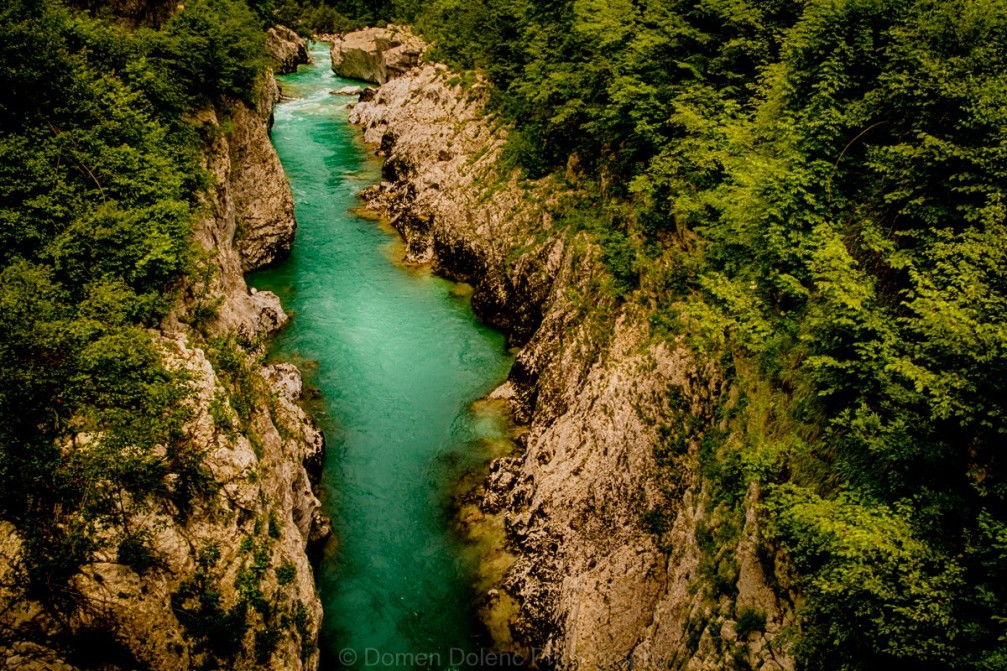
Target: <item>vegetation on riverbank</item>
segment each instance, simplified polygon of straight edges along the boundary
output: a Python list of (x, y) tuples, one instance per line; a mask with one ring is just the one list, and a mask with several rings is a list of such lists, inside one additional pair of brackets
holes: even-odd
[(694, 350), (716, 359), (741, 394), (738, 405), (723, 410), (727, 430), (704, 437), (700, 472), (724, 492), (715, 505), (736, 507), (751, 480), (762, 484), (768, 541), (783, 551), (792, 584), (802, 595), (795, 651), (806, 668), (872, 668), (899, 663), (921, 668), (1000, 668), (1005, 660), (1007, 497), (1000, 447), (1005, 433), (1004, 377), (1007, 367), (1004, 174), (1007, 167), (1007, 112), (1000, 103), (1007, 86), (1007, 4), (999, 0), (867, 0), (770, 2), (575, 0), (557, 3), (505, 0), (446, 2), (331, 5), (347, 16), (412, 22), (435, 44), (432, 58), (484, 73), (493, 85), (491, 110), (514, 126), (504, 158), (532, 179), (551, 174), (573, 198), (557, 199), (553, 220), (594, 234), (611, 272), (614, 298), (649, 306), (654, 338), (686, 338)]
[[(188, 119), (195, 110), (228, 97), (252, 101), (263, 66), (261, 17), (279, 16), (305, 31), (334, 31), (376, 21), (411, 21), (435, 44), (431, 57), (486, 75), (492, 84), (491, 111), (513, 126), (504, 160), (532, 180), (551, 174), (568, 197), (555, 199), (553, 222), (593, 235), (611, 274), (610, 301), (638, 302), (650, 310), (653, 338), (685, 338), (695, 351), (716, 360), (739, 393), (738, 403), (721, 409), (724, 430), (706, 434), (698, 451), (699, 466), (727, 520), (753, 480), (761, 485), (768, 543), (781, 549), (790, 585), (802, 594), (794, 650), (806, 669), (857, 669), (883, 667), (997, 669), (1007, 664), (1004, 628), (1007, 613), (1007, 490), (999, 448), (1005, 433), (1007, 204), (1007, 108), (1007, 4), (1001, 0), (616, 0), (334, 1), (320, 4), (195, 0), (161, 26), (131, 31), (49, 1), (14, 0), (0, 11), (0, 415), (0, 512), (24, 537), (18, 588), (50, 606), (75, 598), (69, 580), (98, 548), (141, 570), (151, 560), (143, 534), (129, 527), (127, 509), (164, 495), (181, 511), (208, 482), (184, 435), (184, 380), (166, 368), (150, 330), (169, 312), (196, 260), (191, 230), (207, 178), (199, 163), (204, 139)], [(94, 442), (86, 449), (63, 449), (82, 434)], [(665, 519), (651, 510), (646, 521), (660, 535)], [(759, 629), (759, 613), (748, 613), (744, 627)], [(682, 434), (669, 449), (688, 449)], [(715, 547), (718, 529), (703, 538)]]
[(13, 0), (0, 9), (0, 349), (0, 517), (14, 525), (23, 544), (5, 598), (27, 598), (51, 607), (56, 618), (80, 598), (71, 579), (101, 551), (142, 572), (157, 561), (150, 549), (151, 530), (130, 524), (135, 514), (166, 502), (183, 517), (194, 499), (207, 494), (212, 482), (184, 427), (191, 414), (185, 375), (168, 368), (154, 330), (180, 299), (185, 279), (199, 264), (192, 232), (210, 176), (200, 166), (208, 138), (191, 117), (196, 110), (231, 99), (252, 101), (261, 87), (265, 64), (260, 19), (240, 0), (197, 0), (159, 26), (127, 30), (112, 16), (95, 17), (54, 0)]

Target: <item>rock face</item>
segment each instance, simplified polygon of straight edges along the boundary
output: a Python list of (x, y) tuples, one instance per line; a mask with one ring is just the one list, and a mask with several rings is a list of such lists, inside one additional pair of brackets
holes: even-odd
[[(167, 500), (129, 519), (129, 527), (148, 536), (155, 562), (139, 570), (102, 551), (74, 579), (80, 602), (55, 623), (34, 603), (0, 614), (0, 667), (31, 670), (54, 669), (73, 671), (73, 653), (91, 649), (87, 667), (112, 671), (134, 669), (246, 668), (301, 671), (318, 669), (317, 635), (322, 615), (306, 547), (327, 537), (328, 522), (313, 491), (312, 473), (317, 477), (324, 443), (321, 433), (297, 403), (302, 388), (299, 371), (291, 365), (264, 366), (261, 340), (286, 324), (287, 317), (274, 293), (247, 289), (242, 272), (269, 263), (288, 251), (293, 229), (290, 191), (265, 131), (272, 99), (259, 112), (235, 102), (225, 111), (206, 109), (197, 116), (214, 139), (204, 153), (205, 166), (213, 178), (195, 238), (206, 251), (204, 273), (196, 273), (182, 305), (161, 326), (159, 337), (168, 367), (187, 372), (192, 415), (184, 430), (209, 479), (205, 492), (195, 496), (184, 512)], [(0, 520), (0, 584), (17, 559), (21, 542), (14, 527)], [(226, 364), (213, 364), (218, 341), (233, 342)], [(27, 632), (32, 634), (8, 644), (7, 632)], [(227, 114), (231, 133), (223, 133), (218, 119)], [(56, 633), (63, 643), (46, 643), (46, 636)], [(86, 449), (87, 435), (77, 439)]]
[[(215, 185), (208, 198), (209, 213), (197, 231), (197, 240), (212, 256), (213, 278), (206, 286), (194, 287), (180, 314), (163, 325), (165, 337), (175, 341), (177, 363), (191, 372), (198, 393), (197, 410), (198, 444), (210, 446), (208, 466), (221, 488), (210, 517), (188, 521), (221, 550), (212, 577), (221, 588), (224, 606), (233, 606), (243, 595), (239, 584), (255, 564), (268, 567), (258, 573), (258, 591), (273, 611), (250, 616), (247, 639), (232, 664), (255, 659), (255, 633), (282, 624), (276, 649), (266, 662), (256, 660), (256, 669), (316, 669), (318, 664), (317, 635), (322, 613), (307, 555), (308, 544), (328, 536), (328, 522), (314, 493), (324, 445), (322, 434), (297, 403), (301, 394), (300, 373), (291, 365), (263, 366), (261, 340), (285, 326), (287, 318), (275, 293), (247, 288), (243, 273), (277, 261), (289, 253), (295, 229), (292, 195), (266, 130), (274, 97), (257, 111), (238, 103), (227, 110), (231, 134), (217, 133), (205, 159)], [(259, 374), (252, 377), (253, 410), (247, 419), (230, 412), (231, 428), (221, 421), (219, 407), (222, 389), (219, 377), (200, 348), (189, 344), (191, 328), (182, 326), (207, 298), (220, 305), (207, 330), (224, 337), (232, 336), (244, 350), (242, 365)], [(182, 641), (188, 645), (192, 661), (199, 661), (199, 633), (182, 628)], [(211, 126), (218, 123), (219, 113), (207, 109), (201, 118)], [(201, 544), (190, 540), (186, 546), (198, 550)], [(171, 631), (171, 619), (165, 619), (165, 630)]]
[(282, 25), (278, 25), (269, 28), (266, 33), (265, 46), (267, 54), (277, 63), (274, 70), (277, 74), (284, 74), (296, 72), (298, 64), (306, 64), (310, 61), (305, 40), (292, 30)]
[[(216, 271), (209, 282), (193, 289), (191, 293), (203, 295), (198, 300), (217, 303), (214, 327), (219, 333), (235, 333), (243, 343), (251, 343), (282, 327), (287, 320), (277, 297), (269, 292), (250, 292), (244, 280), (244, 273), (280, 260), (289, 254), (296, 228), (292, 196), (280, 163), (268, 137), (267, 120), (275, 99), (270, 98), (259, 112), (237, 103), (226, 112), (231, 130), (230, 136), (221, 131), (221, 113), (213, 109), (202, 110), (197, 116), (198, 121), (215, 130), (212, 142), (205, 155), (205, 167), (212, 176), (215, 187), (206, 203), (207, 215), (195, 233), (197, 242), (210, 254)], [(198, 297), (191, 295), (189, 301), (163, 327), (172, 334), (186, 329), (178, 320)], [(267, 86), (267, 92), (276, 88)]]
[[(406, 259), (474, 285), (473, 306), (484, 319), (507, 330), (513, 343), (522, 346), (507, 382), (492, 395), (510, 401), (515, 419), (523, 425), (512, 454), (493, 462), (487, 480), (468, 500), (462, 515), (475, 537), (480, 527), (504, 529), (506, 551), (483, 562), (494, 588), (487, 592), (483, 613), (499, 645), (516, 648), (560, 668), (733, 669), (741, 659), (756, 669), (792, 669), (794, 664), (774, 634), (791, 619), (791, 605), (773, 589), (759, 559), (757, 489), (739, 504), (744, 515), (731, 534), (711, 535), (726, 525), (724, 512), (699, 474), (699, 443), (703, 433), (717, 426), (715, 406), (731, 400), (715, 369), (681, 344), (652, 339), (645, 310), (632, 302), (621, 304), (602, 290), (601, 251), (583, 235), (560, 230), (539, 203), (554, 197), (559, 188), (546, 181), (529, 188), (495, 173), (505, 131), (492, 131), (482, 117), (479, 83), (467, 93), (448, 85), (444, 67), (423, 66), (382, 86), (372, 100), (358, 103), (350, 117), (385, 158), (383, 184), (362, 194), (367, 205), (389, 219), (406, 241)], [(748, 616), (739, 636), (734, 626), (745, 612)]]
[(267, 266), (288, 256), (292, 246), (296, 229), (293, 200), (280, 161), (268, 138), (267, 120), (246, 106), (238, 105), (230, 115), (234, 132), (228, 141), (230, 175), (236, 230), (234, 240), (243, 271), (247, 272)]
[(340, 76), (380, 84), (400, 76), (418, 64), (426, 48), (425, 43), (406, 28), (397, 26), (390, 26), (386, 28), (369, 28), (335, 37), (331, 47), (333, 71)]

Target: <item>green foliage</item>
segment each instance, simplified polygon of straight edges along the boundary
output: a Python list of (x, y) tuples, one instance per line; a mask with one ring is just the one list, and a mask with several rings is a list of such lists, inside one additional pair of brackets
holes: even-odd
[(701, 552), (701, 557), (697, 570), (700, 577), (702, 586), (710, 597), (715, 601), (722, 595), (733, 597), (737, 595), (737, 583), (739, 571), (734, 551), (740, 534), (740, 528), (734, 510), (722, 504), (711, 516), (710, 520), (697, 521), (695, 537)]
[(274, 540), (279, 540), (282, 535), (282, 530), (281, 526), (273, 512), (270, 512), (268, 522), (267, 535)]
[(209, 413), (213, 421), (216, 428), (228, 435), (234, 435), (236, 432), (232, 417), (227, 395), (220, 390), (218, 390), (211, 401), (209, 407)]
[(641, 521), (645, 529), (650, 533), (659, 537), (669, 529), (668, 525), (669, 521), (666, 517), (662, 508), (658, 507), (654, 507), (646, 511), (642, 517)]
[[(303, 603), (295, 599), (284, 600), (281, 589), (296, 580), (296, 567), (291, 561), (283, 561), (275, 570), (277, 588), (270, 597), (265, 591), (273, 560), (275, 538), (260, 535), (263, 520), (257, 519), (254, 534), (243, 537), (239, 548), (238, 567), (233, 583), (234, 589), (226, 606), (222, 582), (230, 574), (231, 566), (220, 566), (221, 552), (218, 543), (207, 543), (201, 548), (197, 558), (197, 570), (192, 580), (183, 582), (171, 598), (173, 609), (193, 645), (195, 668), (206, 669), (244, 668), (252, 662), (257, 668), (268, 665), (278, 646), (291, 628), (299, 635), (302, 659), (307, 659), (314, 650), (310, 617)], [(250, 654), (245, 650), (248, 642), (252, 643)]]
[(392, 21), (401, 23), (413, 21), (428, 4), (425, 0), (278, 0), (271, 16), (277, 21), (307, 36), (312, 34), (348, 32), (369, 25), (383, 26)]
[(277, 581), (280, 586), (284, 586), (292, 583), (296, 576), (296, 567), (291, 562), (285, 562), (280, 566), (275, 569)]
[(154, 552), (151, 545), (151, 533), (146, 530), (139, 530), (121, 538), (117, 550), (117, 561), (139, 572), (143, 572), (160, 564), (159, 559)]
[(268, 626), (255, 632), (255, 639), (254, 646), (256, 663), (263, 665), (268, 664), (278, 644), (282, 640), (283, 634), (283, 630), (276, 626)]
[(171, 598), (173, 610), (189, 636), (195, 643), (195, 651), (203, 658), (198, 668), (207, 669), (221, 668), (220, 664), (226, 664), (242, 650), (244, 638), (248, 628), (248, 601), (241, 599), (229, 608), (224, 608), (215, 570), (220, 558), (220, 547), (215, 544), (208, 544), (201, 549), (198, 559), (198, 568), (193, 580), (183, 582)]
[[(231, 408), (236, 412), (243, 427), (248, 428), (259, 397), (257, 389), (258, 377), (254, 372), (247, 355), (237, 342), (235, 336), (229, 336), (211, 340), (208, 355), (222, 381), (227, 389), (227, 397)], [(230, 424), (229, 416), (225, 421)]]
[(274, 16), (278, 22), (305, 36), (310, 36), (316, 34), (334, 34), (348, 32), (361, 26), (361, 22), (350, 19), (333, 7), (322, 3), (308, 4), (295, 0), (286, 0), (275, 9)]
[[(598, 292), (651, 306), (655, 337), (682, 337), (699, 352), (720, 362), (744, 400), (729, 424), (736, 441), (712, 431), (697, 437), (690, 427), (669, 427), (655, 453), (664, 473), (683, 458), (676, 446), (697, 438), (700, 479), (720, 522), (703, 530), (703, 573), (718, 592), (730, 593), (735, 572), (725, 550), (737, 536), (730, 523), (752, 478), (777, 487), (764, 512), (805, 596), (798, 627), (800, 660), (808, 669), (919, 668), (997, 669), (1007, 657), (1002, 624), (1007, 614), (1007, 590), (1000, 566), (1007, 512), (1007, 479), (999, 449), (1007, 430), (1007, 287), (1002, 280), (1007, 261), (1007, 106), (1007, 4), (1001, 0), (826, 0), (757, 2), (710, 0), (571, 0), (554, 4), (529, 0), (432, 1), (421, 10), (415, 23), (435, 44), (433, 57), (485, 75), (493, 85), (490, 110), (515, 127), (502, 156), (503, 169), (519, 168), (531, 179), (551, 175), (574, 195), (549, 208), (555, 221), (593, 241), (612, 280), (594, 285)], [(643, 513), (641, 524), (659, 533), (666, 517), (657, 508)]]
[(241, 0), (190, 0), (185, 3), (185, 9), (177, 13), (167, 22), (155, 41), (154, 54), (169, 63), (172, 73), (190, 93), (212, 100), (227, 97), (237, 98), (253, 104), (258, 90), (258, 81), (266, 62), (263, 33), (257, 15)]
[[(165, 364), (170, 354), (152, 330), (171, 311), (196, 260), (191, 228), (208, 180), (200, 165), (204, 139), (186, 112), (227, 96), (251, 100), (259, 75), (260, 21), (239, 0), (196, 0), (158, 29), (128, 30), (116, 22), (72, 10), (57, 0), (15, 0), (0, 7), (0, 362), (0, 516), (14, 523), (25, 544), (13, 598), (31, 597), (58, 611), (73, 602), (72, 576), (100, 550), (139, 571), (158, 566), (147, 532), (132, 527), (131, 519), (156, 507), (184, 516), (194, 501), (212, 492), (213, 481), (184, 428), (191, 415), (187, 376)], [(207, 597), (201, 608), (209, 614), (214, 599)]]
[(235, 586), (242, 599), (247, 602), (266, 619), (271, 615), (271, 605), (262, 592), (261, 584), (271, 564), (272, 539), (267, 538), (258, 543), (249, 536), (242, 545), (241, 551), (246, 557), (235, 579)]
[(964, 569), (954, 560), (917, 538), (909, 519), (911, 508), (901, 503), (894, 508), (877, 501), (857, 500), (845, 495), (826, 501), (808, 491), (791, 485), (778, 488), (769, 499), (768, 508), (773, 515), (776, 535), (782, 540), (802, 578), (800, 586), (807, 599), (802, 614), (803, 628), (799, 649), (810, 668), (877, 668), (909, 663), (924, 665), (949, 665), (956, 657), (953, 642), (961, 636), (962, 621), (958, 617), (954, 601), (963, 586)]
[(743, 607), (738, 612), (736, 618), (735, 631), (738, 639), (744, 641), (752, 633), (765, 631), (767, 620), (765, 613), (753, 607)]
[(301, 641), (301, 654), (302, 660), (306, 660), (312, 653), (314, 648), (313, 638), (310, 633), (312, 624), (311, 619), (304, 604), (300, 601), (296, 601), (294, 606), (293, 621), (296, 632), (297, 631)]

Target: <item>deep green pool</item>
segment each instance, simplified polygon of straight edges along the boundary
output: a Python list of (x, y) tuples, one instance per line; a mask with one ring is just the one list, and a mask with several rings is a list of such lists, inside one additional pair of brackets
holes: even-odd
[(285, 94), (293, 99), (277, 106), (272, 137), (294, 192), (299, 229), (291, 258), (278, 267), (249, 277), (255, 287), (276, 291), (295, 318), (274, 346), (274, 356), (307, 364), (307, 381), (320, 389), (323, 401), (319, 418), (329, 440), (323, 476), (325, 506), (332, 516), (339, 543), (321, 561), (317, 577), (325, 611), (322, 640), (323, 669), (366, 668), (462, 667), (459, 650), (476, 650), (482, 645), (472, 606), (471, 573), (452, 534), (448, 507), (453, 481), (482, 460), (481, 438), (499, 429), (472, 416), (468, 405), (503, 380), (511, 362), (502, 335), (480, 324), (473, 316), (463, 288), (423, 271), (405, 269), (393, 263), (395, 237), (376, 223), (352, 214), (357, 191), (379, 180), (379, 168), (347, 121), (347, 97), (328, 94), (330, 90), (351, 83), (333, 76), (324, 44), (312, 47), (313, 64), (280, 79)]

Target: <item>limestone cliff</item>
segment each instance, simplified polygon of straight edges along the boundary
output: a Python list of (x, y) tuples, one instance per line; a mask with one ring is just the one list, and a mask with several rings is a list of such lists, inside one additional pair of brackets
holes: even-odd
[[(206, 478), (184, 509), (168, 498), (146, 507), (124, 505), (132, 532), (149, 540), (150, 557), (140, 567), (123, 561), (115, 552), (100, 551), (73, 580), (75, 605), (54, 618), (36, 604), (26, 603), (0, 614), (0, 628), (13, 643), (0, 649), (0, 667), (30, 670), (87, 668), (132, 669), (249, 668), (283, 670), (316, 669), (318, 664), (317, 635), (322, 613), (306, 551), (308, 543), (325, 538), (329, 527), (314, 493), (310, 472), (319, 470), (324, 437), (297, 403), (301, 393), (300, 373), (291, 365), (264, 365), (262, 340), (288, 321), (275, 294), (247, 289), (242, 272), (270, 263), (288, 250), (294, 229), (291, 194), (265, 131), (274, 98), (269, 97), (258, 112), (238, 102), (201, 112), (197, 120), (212, 139), (203, 156), (211, 182), (195, 237), (206, 253), (180, 305), (158, 332), (168, 367), (188, 372), (190, 416), (184, 437)], [(21, 542), (12, 526), (3, 523), (0, 535), (0, 582), (17, 562)], [(86, 449), (91, 437), (82, 433), (66, 449)]]
[(277, 74), (284, 74), (296, 72), (298, 64), (305, 64), (309, 62), (309, 57), (305, 40), (292, 30), (282, 25), (276, 25), (268, 29), (266, 33), (265, 44), (266, 51), (276, 64), (274, 69)]
[(603, 289), (609, 280), (600, 263), (601, 253), (587, 235), (559, 227), (550, 217), (549, 205), (562, 191), (548, 180), (531, 185), (496, 171), (506, 130), (493, 128), (483, 115), (480, 84), (464, 92), (441, 66), (423, 66), (383, 85), (371, 100), (357, 104), (350, 117), (384, 158), (384, 183), (362, 194), (367, 205), (389, 219), (405, 240), (407, 261), (432, 264), (437, 271), (474, 284), (473, 306), (483, 318), (507, 330), (520, 350), (508, 381), (492, 395), (509, 401), (520, 425), (513, 453), (494, 462), (484, 484), (467, 499), (462, 515), (475, 537), (494, 527), (505, 531), (505, 547), (483, 563), (493, 587), (486, 594), (483, 612), (499, 644), (530, 653), (561, 668), (724, 669), (748, 665), (756, 669), (792, 669), (784, 644), (773, 635), (790, 620), (791, 606), (777, 594), (759, 539), (758, 491), (752, 489), (731, 515), (697, 467), (703, 435), (721, 425), (717, 411), (733, 402), (714, 365), (698, 357), (683, 344), (651, 337), (646, 300), (621, 302)]
[(228, 143), (234, 216), (238, 226), (233, 238), (244, 272), (261, 268), (289, 256), (296, 228), (293, 212), (293, 200), (278, 157), (268, 139), (266, 120), (244, 105), (238, 105), (230, 113), (233, 131)]
[(334, 37), (331, 45), (332, 65), (333, 71), (340, 76), (380, 84), (399, 76), (418, 64), (426, 45), (406, 28), (392, 25), (387, 28), (369, 28)]

